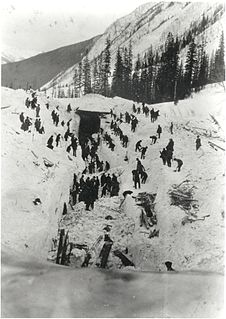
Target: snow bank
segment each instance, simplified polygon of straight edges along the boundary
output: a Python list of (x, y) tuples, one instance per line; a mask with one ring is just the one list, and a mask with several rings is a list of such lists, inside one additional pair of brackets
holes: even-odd
[[(34, 254), (45, 259), (48, 251), (51, 245), (51, 240), (56, 234), (58, 222), (61, 217), (64, 202), (68, 203), (69, 195), (69, 188), (72, 182), (73, 174), (84, 168), (84, 164), (81, 158), (81, 150), (79, 150), (77, 158), (70, 156), (65, 152), (66, 145), (63, 140), (60, 147), (51, 150), (46, 147), (46, 143), (50, 135), (56, 136), (59, 133), (64, 134), (66, 127), (55, 127), (52, 122), (51, 111), (59, 104), (60, 121), (68, 121), (70, 117), (66, 112), (66, 105), (58, 103), (54, 101), (49, 101), (50, 109), (47, 111), (45, 104), (49, 99), (42, 95), (38, 95), (38, 101), (41, 107), (40, 116), (45, 129), (45, 134), (41, 135), (35, 131), (33, 124), (30, 133), (24, 131), (20, 129), (19, 115), (22, 111), (32, 119), (33, 123), (35, 119), (35, 110), (27, 109), (24, 103), (27, 96), (26, 91), (20, 90), (15, 91), (10, 89), (2, 88), (2, 107), (1, 111), (2, 121), (2, 230), (2, 243), (29, 254)], [(78, 129), (79, 117), (73, 116), (74, 120), (72, 124), (74, 132), (78, 134)], [(44, 163), (44, 159), (51, 161), (54, 166), (47, 168)], [(34, 205), (35, 198), (40, 198), (42, 204)]]

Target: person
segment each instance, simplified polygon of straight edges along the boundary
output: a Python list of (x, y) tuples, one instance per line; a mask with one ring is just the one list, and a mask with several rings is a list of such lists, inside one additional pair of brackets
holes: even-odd
[(141, 159), (145, 159), (145, 155), (148, 147), (146, 146), (147, 147), (142, 147), (141, 152)]
[(167, 154), (167, 152), (165, 148), (164, 147), (162, 151), (160, 151), (160, 158), (162, 158), (163, 164), (164, 166), (166, 164)]
[(157, 136), (153, 135), (154, 136), (150, 136), (152, 144), (155, 144), (157, 139)]
[(21, 113), (19, 117), (20, 120), (23, 124), (24, 122), (24, 112), (21, 112)]
[(160, 125), (158, 125), (157, 131), (158, 137), (160, 140), (160, 136), (162, 132), (162, 129)]
[(142, 171), (141, 176), (141, 183), (144, 184), (145, 184), (148, 177), (147, 173), (144, 171)]
[(77, 146), (78, 146), (77, 142), (77, 138), (73, 135), (72, 134), (71, 140), (71, 144), (73, 151), (73, 156), (77, 157), (76, 156)]
[(174, 150), (174, 142), (172, 138), (170, 138), (169, 141), (168, 146), (167, 144), (166, 149), (167, 151), (170, 150), (173, 152)]
[(47, 147), (51, 149), (53, 149), (53, 144), (52, 146), (53, 140), (53, 135), (50, 135), (52, 136), (48, 139), (47, 143)]
[(64, 138), (66, 142), (70, 134), (70, 132), (68, 128), (66, 132), (65, 131)]
[(197, 136), (196, 143), (196, 152), (201, 146), (201, 140), (199, 136)]
[(36, 117), (39, 117), (40, 108), (40, 104), (37, 104), (36, 109)]
[(104, 172), (101, 176), (100, 181), (101, 187), (103, 187), (106, 182), (106, 176)]
[(42, 126), (39, 130), (40, 135), (41, 134), (44, 134), (45, 133), (44, 126)]
[(58, 134), (56, 138), (56, 147), (58, 147), (60, 141), (61, 135), (62, 134)]
[(140, 179), (138, 170), (133, 170), (132, 173), (134, 185), (135, 189), (137, 189), (137, 184), (139, 189), (140, 187)]
[(30, 103), (29, 98), (27, 97), (25, 101), (25, 104), (28, 109), (30, 105)]
[(110, 169), (110, 165), (108, 161), (106, 161), (105, 164), (105, 171), (108, 171)]
[(136, 144), (135, 148), (135, 152), (140, 151), (141, 147), (141, 144), (142, 140), (139, 140)]
[(123, 147), (127, 147), (128, 143), (128, 136), (126, 135), (124, 135), (122, 141), (122, 143)]
[(69, 114), (72, 110), (71, 105), (69, 103), (67, 107), (67, 111)]
[(137, 168), (136, 169), (139, 174), (142, 174), (142, 171), (145, 171), (144, 167), (141, 162), (138, 158), (136, 158), (137, 164)]
[(176, 171), (180, 172), (180, 170), (183, 164), (183, 161), (180, 159), (174, 158), (173, 160), (177, 162), (177, 166)]
[(69, 145), (66, 149), (66, 150), (69, 154), (71, 150), (71, 145)]
[(55, 119), (55, 123), (57, 127), (58, 126), (59, 120), (59, 114), (56, 113)]
[(27, 116), (24, 122), (24, 124), (23, 122), (21, 128), (25, 131), (29, 130), (29, 126), (33, 123), (31, 123), (29, 117)]
[(118, 196), (119, 188), (119, 183), (116, 176), (114, 175), (116, 174), (112, 174), (112, 186), (110, 195), (111, 197), (116, 196)]
[(37, 131), (39, 132), (41, 126), (41, 122), (40, 118), (38, 119), (36, 119), (34, 124)]
[(171, 122), (170, 129), (170, 133), (173, 134), (173, 122)]

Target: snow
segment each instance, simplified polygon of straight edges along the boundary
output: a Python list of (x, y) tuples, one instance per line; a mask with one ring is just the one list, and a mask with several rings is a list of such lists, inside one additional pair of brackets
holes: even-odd
[[(73, 173), (83, 168), (84, 164), (81, 158), (80, 149), (77, 158), (70, 157), (70, 161), (65, 151), (66, 146), (64, 141), (60, 147), (52, 151), (46, 147), (46, 143), (51, 134), (55, 136), (59, 133), (64, 133), (67, 128), (57, 127), (53, 126), (50, 113), (58, 103), (59, 107), (60, 120), (68, 121), (69, 117), (66, 113), (66, 105), (54, 101), (50, 101), (50, 110), (47, 110), (45, 105), (47, 98), (41, 95), (37, 97), (41, 107), (40, 115), (45, 129), (45, 134), (41, 135), (34, 130), (34, 125), (32, 125), (31, 134), (20, 129), (19, 113), (23, 111), (27, 115), (31, 117), (33, 122), (35, 118), (35, 111), (26, 108), (24, 104), (27, 94), (22, 90), (15, 91), (7, 88), (2, 88), (2, 108), (1, 112), (2, 120), (2, 224), (4, 231), (2, 234), (2, 243), (10, 247), (20, 250), (27, 254), (35, 254), (42, 258), (46, 259), (48, 250), (50, 246), (52, 238), (56, 235), (58, 221), (61, 216), (64, 202), (68, 203), (69, 189), (71, 182), (72, 184)], [(53, 167), (47, 168), (44, 164), (44, 158), (54, 163)], [(74, 117), (74, 131), (78, 133), (78, 117)], [(32, 203), (35, 198), (41, 198), (41, 204), (36, 206)]]
[[(224, 206), (224, 151), (213, 149), (207, 141), (211, 141), (225, 149), (225, 134), (224, 130), (225, 114), (224, 105), (225, 93), (221, 85), (212, 85), (188, 99), (181, 101), (176, 106), (171, 102), (149, 106), (160, 110), (160, 116), (158, 121), (151, 123), (149, 118), (145, 118), (143, 114), (137, 115), (139, 121), (138, 128), (135, 134), (130, 132), (130, 125), (122, 123), (120, 127), (129, 138), (128, 149), (122, 148), (118, 138), (113, 135), (109, 128), (110, 116), (101, 120), (101, 127), (111, 135), (116, 146), (112, 153), (102, 140), (99, 153), (100, 159), (109, 161), (111, 166), (110, 172), (115, 172), (121, 182), (120, 189), (120, 200), (108, 198), (97, 201), (93, 211), (88, 212), (84, 211), (84, 204), (80, 203), (61, 224), (69, 230), (69, 236), (74, 243), (84, 243), (90, 248), (98, 237), (104, 233), (103, 229), (106, 225), (105, 216), (109, 214), (116, 220), (112, 225), (110, 236), (114, 242), (112, 250), (119, 249), (123, 251), (128, 247), (129, 257), (135, 264), (137, 269), (157, 271), (165, 271), (165, 260), (171, 260), (175, 268), (181, 270), (194, 270), (223, 272), (224, 230), (224, 220), (223, 216)], [(174, 184), (179, 184), (187, 179), (194, 188), (195, 198), (198, 202), (197, 222), (181, 225), (187, 214), (178, 207), (170, 205), (170, 199), (168, 192)], [(148, 231), (139, 225), (139, 216), (141, 211), (133, 197), (144, 191), (151, 193), (157, 193), (155, 209), (158, 221), (156, 229), (160, 229), (160, 236), (152, 239), (148, 238)], [(132, 102), (118, 97), (112, 99), (93, 95), (88, 95), (75, 100), (74, 104), (81, 109), (102, 111), (106, 111), (106, 107), (114, 109), (118, 115), (122, 112), (132, 112)], [(147, 157), (142, 162), (149, 176), (146, 184), (142, 186), (140, 190), (134, 190), (131, 171), (136, 167), (136, 157), (140, 155), (134, 151), (136, 142), (142, 138), (142, 146), (148, 145)], [(175, 163), (171, 168), (162, 165), (159, 153), (172, 136), (175, 143), (174, 156), (183, 160), (184, 164), (180, 173), (175, 172)], [(151, 146), (149, 136), (155, 134), (158, 123), (162, 126), (163, 132), (160, 140)], [(109, 258), (109, 268), (122, 267), (117, 259), (111, 254)], [(198, 133), (202, 141), (202, 147), (196, 152), (195, 147), (195, 141)], [(126, 190), (133, 190), (132, 196), (127, 196), (123, 203), (122, 193)], [(174, 124), (174, 133), (171, 137), (169, 131), (169, 125), (172, 120)], [(91, 260), (94, 268), (98, 254), (97, 251)], [(221, 127), (213, 122), (210, 114), (221, 123)], [(129, 163), (123, 161), (127, 152)], [(199, 220), (207, 215), (211, 215), (203, 220)]]
[[(224, 152), (220, 149), (213, 149), (207, 141), (211, 141), (225, 149), (225, 134), (224, 130), (225, 114), (224, 106), (225, 94), (221, 85), (209, 85), (206, 89), (175, 105), (170, 102), (149, 106), (160, 110), (159, 120), (153, 123), (142, 114), (137, 115), (139, 122), (136, 133), (131, 133), (129, 124), (121, 123), (121, 129), (129, 138), (128, 149), (122, 148), (118, 138), (109, 129), (110, 115), (101, 119), (101, 125), (112, 137), (116, 146), (113, 153), (102, 140), (99, 152), (100, 159), (110, 161), (111, 173), (115, 172), (120, 182), (120, 196), (115, 198), (103, 198), (96, 202), (94, 211), (85, 212), (83, 202), (79, 204), (63, 218), (63, 224), (69, 231), (69, 237), (73, 242), (86, 244), (90, 248), (100, 235), (104, 234), (103, 228), (110, 223), (112, 228), (110, 235), (114, 243), (112, 249), (129, 250), (128, 256), (135, 264), (138, 269), (144, 270), (161, 271), (165, 270), (164, 261), (171, 260), (176, 270), (195, 270), (223, 272), (224, 230)], [(76, 99), (49, 99), (50, 111), (45, 108), (47, 97), (39, 93), (38, 100), (41, 105), (40, 115), (47, 132), (43, 135), (33, 132), (29, 133), (20, 130), (19, 114), (22, 110), (34, 120), (35, 115), (33, 111), (25, 107), (24, 102), (27, 95), (23, 90), (2, 89), (2, 226), (4, 230), (2, 234), (2, 243), (8, 247), (45, 259), (51, 247), (51, 240), (56, 237), (64, 202), (68, 203), (70, 187), (74, 172), (80, 176), (84, 167), (80, 148), (76, 158), (68, 157), (64, 141), (58, 149), (51, 150), (46, 147), (46, 142), (51, 134), (63, 133), (65, 128), (53, 126), (50, 112), (59, 104), (60, 119), (68, 120), (72, 116), (74, 132), (78, 134), (79, 117), (73, 112), (70, 116), (66, 111), (67, 104), (71, 103), (73, 109), (105, 112), (114, 109), (117, 114), (127, 111), (132, 113), (132, 102), (118, 97), (108, 98), (97, 95), (89, 95)], [(174, 184), (179, 184), (187, 179), (194, 187), (195, 198), (198, 202), (198, 219), (210, 214), (207, 218), (183, 225), (181, 223), (187, 214), (178, 207), (170, 205), (170, 198), (168, 192)], [(160, 230), (159, 237), (148, 238), (148, 231), (139, 225), (140, 209), (133, 198), (140, 192), (156, 193), (155, 208), (158, 222), (155, 228)], [(148, 174), (148, 180), (138, 191), (133, 188), (131, 172), (135, 167), (136, 157), (141, 156), (134, 151), (136, 142), (140, 139), (148, 148), (146, 158), (142, 162)], [(174, 156), (182, 159), (184, 164), (180, 173), (174, 172), (175, 164), (171, 168), (162, 165), (159, 153), (172, 136), (175, 143)], [(164, 128), (161, 139), (151, 146), (149, 136), (155, 134), (158, 123)], [(120, 260), (111, 254), (109, 261), (109, 268), (121, 268)], [(203, 143), (199, 151), (195, 151), (195, 140), (198, 133)], [(47, 169), (43, 162), (44, 157), (53, 162), (54, 166)], [(128, 195), (124, 202), (122, 194), (125, 190), (133, 190), (132, 196)], [(174, 124), (174, 134), (170, 136), (169, 127), (171, 120)], [(35, 198), (41, 198), (41, 204), (36, 206), (32, 203)], [(112, 215), (113, 221), (106, 221), (106, 215)], [(124, 158), (127, 152), (129, 161), (125, 163)], [(214, 123), (213, 118), (218, 120), (219, 125)], [(98, 253), (93, 254), (93, 263)], [(83, 256), (79, 256), (81, 265)]]
[[(2, 243), (4, 264), (3, 289), (4, 293), (3, 310), (6, 314), (26, 316), (60, 316), (64, 317), (101, 315), (110, 316), (151, 316), (194, 317), (219, 316), (223, 305), (222, 275), (224, 268), (224, 215), (225, 157), (224, 150), (212, 148), (207, 141), (211, 141), (225, 149), (225, 112), (224, 107), (225, 93), (221, 85), (210, 85), (191, 98), (181, 101), (176, 105), (170, 102), (148, 106), (160, 110), (160, 118), (153, 123), (142, 114), (137, 115), (139, 121), (136, 133), (131, 133), (129, 124), (121, 123), (121, 129), (129, 138), (128, 149), (122, 148), (118, 137), (114, 136), (110, 130), (110, 114), (101, 119), (101, 125), (112, 137), (116, 146), (113, 153), (102, 140), (98, 152), (101, 159), (110, 161), (111, 168), (110, 173), (116, 173), (120, 182), (120, 193), (118, 197), (102, 198), (95, 202), (94, 211), (85, 211), (84, 203), (80, 202), (67, 215), (62, 216), (63, 202), (68, 203), (70, 187), (74, 172), (80, 177), (84, 167), (80, 148), (75, 159), (65, 152), (66, 146), (64, 140), (58, 149), (51, 150), (46, 147), (46, 142), (50, 135), (64, 132), (64, 128), (53, 126), (50, 112), (59, 104), (60, 120), (68, 121), (71, 117), (74, 132), (78, 135), (79, 117), (74, 113), (75, 109), (104, 112), (112, 108), (118, 114), (127, 111), (132, 114), (132, 102), (118, 97), (108, 99), (98, 95), (88, 95), (78, 99), (51, 99), (39, 93), (38, 100), (41, 106), (40, 115), (45, 127), (46, 133), (42, 136), (32, 130), (30, 133), (20, 130), (19, 113), (23, 111), (34, 120), (35, 114), (23, 104), (28, 94), (22, 90), (2, 89)], [(85, 250), (73, 248), (70, 268), (58, 267), (52, 263), (46, 263), (47, 255), (52, 262), (55, 256), (52, 247), (52, 239), (57, 237), (58, 226), (63, 227), (69, 234), (70, 242), (87, 245), (91, 253), (91, 264), (88, 269), (71, 270), (71, 268), (80, 268), (85, 256)], [(194, 198), (198, 201), (197, 220), (191, 223), (181, 224), (187, 214), (179, 207), (170, 205), (169, 191), (173, 185), (181, 183), (187, 179), (194, 188)], [(139, 217), (141, 210), (135, 199), (139, 192), (156, 193), (155, 208), (159, 237), (149, 238), (149, 230), (140, 226)], [(96, 271), (95, 267), (103, 242), (104, 228), (107, 224), (111, 227), (110, 236), (113, 241), (112, 251), (118, 249), (124, 252), (128, 249), (127, 257), (134, 263), (135, 267), (123, 267), (121, 261), (111, 251), (107, 266), (115, 272)], [(134, 151), (136, 142), (140, 139), (148, 148), (146, 157), (142, 162), (148, 174), (147, 182), (140, 189), (134, 190), (131, 173), (135, 167), (136, 157), (141, 156)], [(181, 172), (175, 172), (174, 167), (163, 166), (159, 153), (172, 136), (174, 143), (174, 156), (181, 158), (184, 163)], [(156, 133), (158, 123), (163, 127), (162, 137), (151, 146), (149, 136)], [(172, 274), (166, 273), (165, 261), (171, 261), (176, 272)], [(203, 143), (199, 151), (195, 151), (195, 140), (198, 133)], [(44, 157), (55, 164), (48, 169), (43, 162)], [(66, 107), (70, 101), (73, 110), (70, 116), (66, 111)], [(169, 127), (171, 120), (174, 124), (174, 133), (170, 136)], [(35, 198), (41, 198), (41, 204), (36, 206), (32, 203)], [(125, 197), (121, 194), (126, 190), (133, 190), (132, 194)], [(29, 276), (21, 277), (21, 270), (27, 274), (29, 268)], [(44, 106), (48, 99), (50, 106), (50, 111)], [(129, 162), (123, 161), (127, 151)], [(108, 215), (112, 216), (111, 220), (105, 219)], [(218, 124), (212, 120), (217, 118)], [(117, 273), (116, 269), (124, 270)]]

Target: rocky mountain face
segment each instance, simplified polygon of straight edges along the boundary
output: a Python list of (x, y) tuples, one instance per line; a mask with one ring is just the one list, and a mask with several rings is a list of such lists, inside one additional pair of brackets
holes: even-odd
[[(136, 59), (138, 54), (142, 57), (151, 48), (160, 52), (163, 45), (169, 32), (180, 39), (187, 36), (189, 32), (194, 36), (197, 43), (205, 42), (205, 49), (211, 55), (212, 51), (217, 49), (223, 27), (223, 20), (225, 16), (225, 9), (223, 3), (189, 2), (185, 3), (179, 2), (163, 2), (155, 3), (151, 2), (141, 6), (131, 13), (119, 19), (109, 26), (103, 35), (97, 39), (89, 52), (88, 57), (91, 62), (103, 52), (108, 38), (110, 39), (111, 45), (110, 49), (111, 55), (111, 66), (113, 70), (118, 47), (128, 47), (131, 41), (133, 52), (133, 59)], [(60, 74), (44, 86), (47, 89), (57, 84), (62, 86), (73, 84), (74, 69), (78, 66), (76, 65), (65, 71)], [(180, 53), (181, 59), (184, 59), (187, 51), (187, 46)]]
[(21, 88), (25, 89), (31, 86), (34, 89), (38, 89), (57, 75), (65, 71), (73, 65), (79, 62), (87, 53), (91, 48), (95, 42), (100, 36), (95, 37), (90, 39), (82, 42), (67, 46), (56, 49), (51, 51), (39, 54), (18, 62), (13, 62), (15, 57), (7, 55), (2, 57), (2, 60), (6, 62), (11, 62), (13, 63), (2, 64), (2, 86), (10, 87), (14, 89)]

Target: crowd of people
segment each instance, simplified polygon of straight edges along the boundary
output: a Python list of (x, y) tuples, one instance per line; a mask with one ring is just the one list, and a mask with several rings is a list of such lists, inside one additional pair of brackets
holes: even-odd
[[(63, 135), (59, 133), (55, 138), (52, 134), (47, 141), (47, 147), (51, 149), (61, 146), (63, 139), (66, 143), (66, 151), (73, 154), (76, 158), (79, 142), (82, 150), (82, 157), (86, 166), (80, 179), (75, 174), (73, 185), (70, 193), (72, 206), (78, 202), (83, 201), (87, 210), (94, 208), (94, 203), (99, 197), (108, 196), (118, 196), (119, 190), (119, 183), (115, 174), (110, 175), (108, 172), (110, 169), (110, 165), (108, 161), (101, 161), (97, 152), (102, 138), (106, 143), (112, 152), (115, 148), (115, 144), (112, 136), (101, 128), (96, 138), (89, 136), (84, 136), (79, 140), (71, 130), (70, 125), (71, 119), (67, 122), (61, 120), (61, 127), (67, 127)], [(119, 116), (111, 109), (110, 114), (112, 119), (110, 124), (110, 128), (115, 136), (118, 136), (123, 147), (127, 148), (129, 140), (128, 136), (124, 134), (120, 126), (123, 121), (131, 125), (131, 131), (135, 132), (138, 123), (138, 119), (134, 114), (130, 114), (126, 110), (125, 114), (120, 112)], [(145, 159), (148, 146), (142, 146), (142, 140), (138, 140), (135, 145), (135, 152), (140, 152), (140, 159), (136, 157), (136, 167), (132, 172), (132, 178), (135, 189), (140, 188), (142, 183), (146, 183), (148, 175), (141, 161)], [(173, 157), (174, 149), (174, 140), (170, 138), (168, 144), (160, 152), (160, 157), (164, 165), (171, 167), (173, 160), (177, 163), (176, 171), (180, 172), (184, 162), (181, 159)], [(37, 132), (41, 134), (46, 133), (42, 124), (40, 116), (40, 105), (34, 92), (31, 97), (26, 99), (25, 104), (27, 108), (30, 108), (36, 112), (34, 126)], [(150, 113), (151, 122), (155, 122), (158, 118), (159, 114), (159, 110), (155, 111), (153, 107), (151, 110), (142, 102), (142, 109), (138, 104), (137, 108), (134, 103), (132, 109), (133, 113), (140, 114), (142, 112), (147, 118)], [(28, 132), (33, 120), (22, 112), (19, 116), (21, 123), (21, 129)], [(60, 106), (56, 106), (56, 110), (52, 110), (51, 115), (54, 125), (57, 127), (60, 121), (60, 116), (58, 112)], [(162, 128), (159, 124), (155, 135), (150, 136), (152, 144), (156, 143), (157, 139), (160, 139), (162, 132)], [(196, 151), (201, 147), (201, 139), (197, 135), (196, 144)], [(171, 122), (169, 129), (171, 136), (173, 133), (173, 122)], [(73, 110), (69, 103), (66, 110), (68, 114)], [(46, 103), (46, 107), (49, 111), (49, 103)], [(85, 178), (86, 174), (90, 175)]]
[[(36, 119), (35, 118), (34, 126), (36, 130), (39, 134), (44, 134), (45, 132), (44, 126), (42, 125), (40, 117), (40, 105), (38, 102), (37, 97), (35, 92), (32, 92), (31, 97), (27, 97), (25, 101), (25, 105), (28, 109), (30, 108), (35, 111), (35, 115)], [(28, 116), (25, 117), (24, 112), (21, 112), (19, 116), (19, 119), (21, 123), (21, 127), (20, 128), (24, 131), (31, 132), (30, 128), (32, 125), (32, 118)]]
[[(82, 150), (82, 155), (84, 162), (85, 160), (86, 167), (82, 173), (83, 173), (79, 181), (76, 175), (74, 175), (74, 179), (72, 189), (71, 188), (72, 205), (74, 205), (78, 202), (83, 201), (85, 204), (85, 209), (88, 210), (93, 209), (95, 201), (100, 197), (111, 196), (109, 197), (118, 196), (119, 190), (119, 183), (115, 174), (110, 175), (110, 173), (106, 173), (110, 170), (110, 165), (108, 161), (104, 161), (100, 160), (97, 153), (100, 142), (100, 132), (96, 139), (91, 136), (81, 137), (80, 143)], [(93, 174), (97, 174), (102, 172), (99, 180), (99, 175), (91, 175)], [(85, 173), (93, 176), (88, 176), (85, 180)], [(102, 129), (103, 138), (105, 136)]]

